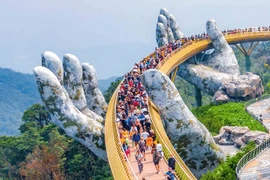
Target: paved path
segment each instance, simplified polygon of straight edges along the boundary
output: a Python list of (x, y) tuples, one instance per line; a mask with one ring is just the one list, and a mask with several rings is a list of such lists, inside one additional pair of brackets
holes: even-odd
[(230, 155), (228, 156), (232, 156), (236, 154), (238, 154), (236, 153), (240, 150), (233, 145), (221, 145), (217, 144), (222, 150), (225, 154), (226, 156)]
[(166, 180), (166, 177), (163, 175), (168, 171), (168, 167), (167, 164), (164, 159), (161, 159), (159, 165), (160, 163), (160, 170), (159, 174), (156, 174), (157, 171), (156, 170), (154, 164), (152, 160), (152, 155), (147, 149), (146, 152), (146, 156), (145, 154), (146, 160), (147, 161), (143, 161), (143, 171), (140, 175), (139, 172), (139, 170), (137, 164), (137, 162), (135, 158), (136, 149), (135, 148), (131, 148), (131, 156), (128, 158), (135, 173), (138, 178), (138, 180), (140, 180), (144, 177), (147, 180)]
[[(243, 180), (270, 180), (270, 148), (268, 148), (261, 154), (256, 158), (248, 163), (243, 169), (240, 174), (240, 179)], [(260, 115), (262, 115), (263, 124), (270, 130), (270, 99), (266, 99), (255, 103), (247, 107), (247, 111), (258, 119), (260, 118)]]
[(266, 150), (260, 155), (255, 159), (248, 163), (241, 172), (240, 176), (240, 180), (269, 180), (270, 178), (270, 148), (269, 148)]
[(255, 103), (248, 106), (247, 109), (248, 112), (259, 119), (260, 115), (262, 115), (263, 123), (268, 129), (269, 131), (270, 129), (270, 99), (264, 99), (266, 100), (259, 101)]

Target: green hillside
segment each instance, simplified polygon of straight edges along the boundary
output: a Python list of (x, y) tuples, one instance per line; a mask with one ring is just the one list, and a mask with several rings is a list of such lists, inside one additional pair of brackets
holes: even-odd
[(33, 104), (36, 103), (41, 103), (40, 97), (36, 86), (35, 79), (34, 75), (25, 74), (13, 71), (14, 70), (8, 69), (0, 68), (0, 115), (1, 113), (0, 120), (0, 135), (18, 135), (19, 131), (17, 130), (21, 123), (21, 119), (23, 112)]
[[(32, 105), (36, 103), (41, 103), (40, 97), (37, 88), (34, 75), (32, 74), (25, 74), (18, 72), (13, 71), (13, 70), (0, 67), (0, 126), (0, 135), (18, 135), (19, 133), (18, 129), (22, 122), (21, 119), (23, 112), (27, 109)], [(111, 82), (119, 77), (114, 76), (114, 77), (99, 80), (99, 86), (102, 91), (105, 91), (109, 86)]]

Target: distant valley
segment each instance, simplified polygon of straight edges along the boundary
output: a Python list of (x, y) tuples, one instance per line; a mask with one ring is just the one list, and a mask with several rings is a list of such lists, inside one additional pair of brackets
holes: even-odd
[[(0, 67), (0, 135), (7, 135), (11, 136), (15, 135), (19, 135), (18, 129), (21, 123), (21, 119), (23, 112), (33, 104), (36, 103), (41, 103), (41, 101), (37, 88), (34, 75), (32, 74), (25, 74), (18, 72), (16, 72), (10, 69)], [(107, 79), (103, 79), (99, 80), (99, 86), (102, 92), (106, 91), (112, 81), (115, 81), (118, 77), (114, 76)]]

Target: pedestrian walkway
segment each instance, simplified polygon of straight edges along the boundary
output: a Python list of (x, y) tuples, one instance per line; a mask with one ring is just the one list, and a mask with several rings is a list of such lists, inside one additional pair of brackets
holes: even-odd
[(160, 166), (160, 170), (159, 174), (156, 174), (157, 171), (156, 170), (152, 158), (153, 160), (153, 155), (147, 149), (146, 151), (145, 158), (146, 156), (146, 161), (143, 161), (143, 170), (141, 174), (139, 174), (139, 171), (136, 159), (135, 160), (136, 148), (131, 148), (131, 157), (128, 158), (130, 162), (131, 166), (139, 180), (140, 180), (143, 178), (145, 178), (145, 180), (166, 180), (166, 178), (164, 175), (168, 170), (168, 166), (164, 159), (161, 159), (159, 164)]
[[(267, 148), (265, 151), (247, 164), (242, 170), (239, 176), (240, 180), (266, 180), (270, 179), (270, 148)], [(261, 119), (262, 122), (265, 127), (270, 131), (270, 99), (264, 99), (266, 100), (259, 101), (255, 103), (248, 106), (247, 109), (248, 112), (259, 120)]]
[(270, 147), (263, 152), (263, 153), (253, 160), (248, 163), (243, 169), (240, 174), (240, 180), (269, 180), (270, 178)]
[(262, 121), (265, 127), (270, 131), (270, 99), (264, 99), (266, 100), (259, 101), (255, 103), (250, 105), (247, 107), (247, 111), (259, 120), (261, 114), (262, 116)]

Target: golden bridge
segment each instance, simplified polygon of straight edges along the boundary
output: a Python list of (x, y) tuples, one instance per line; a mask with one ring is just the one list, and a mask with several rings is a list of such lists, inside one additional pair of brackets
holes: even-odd
[[(135, 172), (139, 170), (133, 168), (122, 150), (122, 146), (120, 141), (118, 129), (116, 123), (116, 109), (118, 94), (119, 86), (115, 91), (112, 97), (108, 106), (106, 117), (105, 130), (105, 140), (108, 158), (110, 166), (114, 179), (119, 180), (138, 179)], [(171, 77), (172, 81), (175, 78), (178, 66), (185, 61), (199, 53), (214, 48), (210, 39), (204, 39), (202, 40), (192, 41), (187, 43), (175, 50), (164, 59), (156, 68)], [(168, 159), (170, 154), (173, 154), (176, 160), (176, 165), (175, 174), (178, 179), (196, 179), (195, 177), (183, 161), (174, 148), (169, 139), (165, 131), (157, 108), (149, 101), (149, 108), (148, 110), (150, 114), (154, 131), (155, 131), (157, 138), (163, 147), (165, 161)], [(270, 34), (269, 29), (268, 31), (254, 32), (248, 32), (225, 35), (226, 40), (230, 45), (234, 45), (242, 52), (246, 55), (250, 55), (250, 54), (255, 48), (257, 44), (261, 41), (270, 41)], [(242, 44), (246, 42), (252, 42), (248, 50), (246, 50)], [(155, 56), (155, 51), (149, 55), (145, 58), (149, 58)], [(162, 175), (164, 180), (164, 174), (160, 174)], [(155, 164), (150, 164), (153, 166)]]

